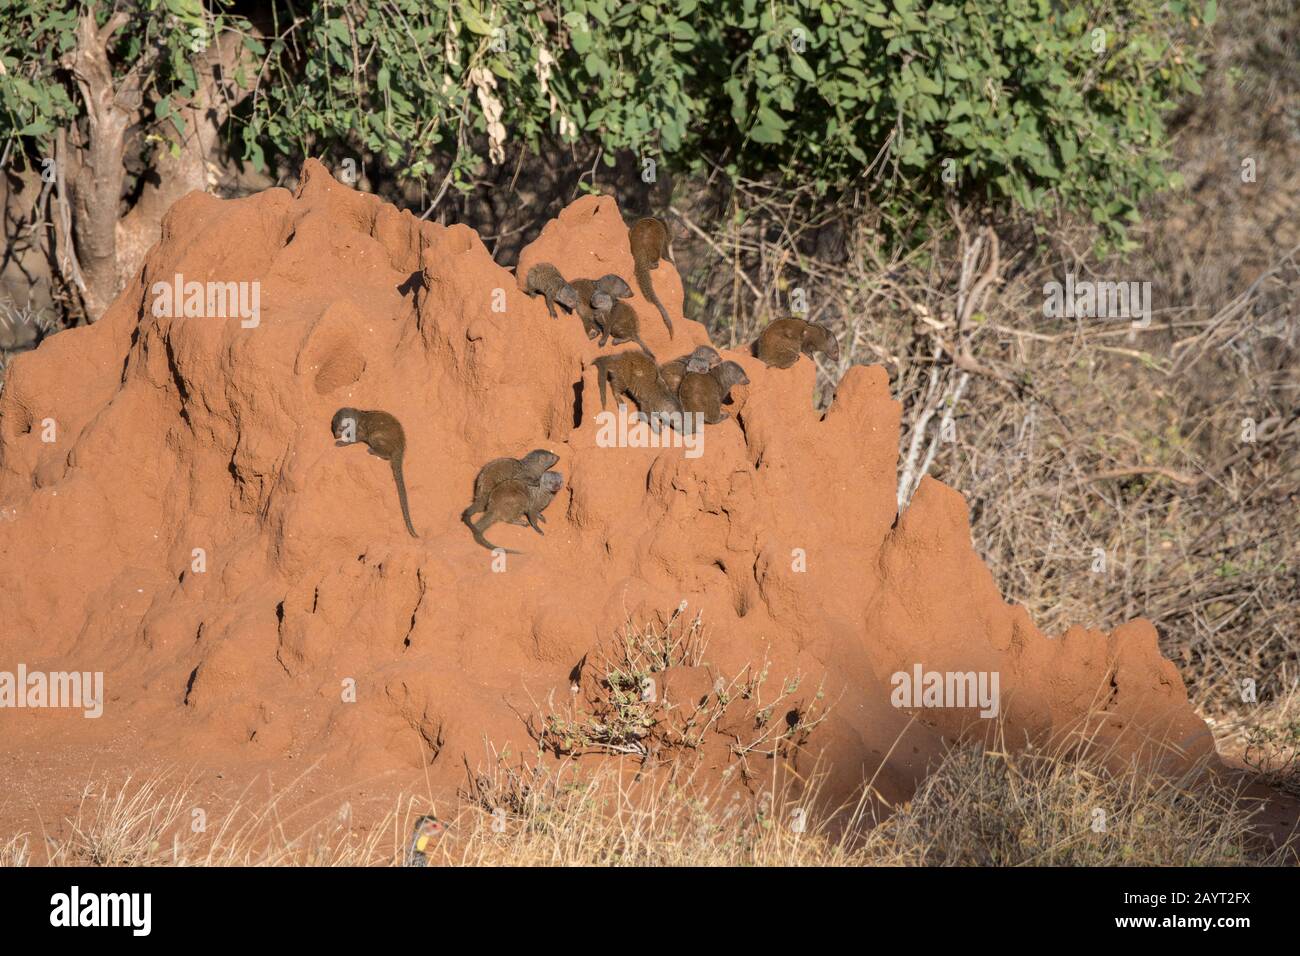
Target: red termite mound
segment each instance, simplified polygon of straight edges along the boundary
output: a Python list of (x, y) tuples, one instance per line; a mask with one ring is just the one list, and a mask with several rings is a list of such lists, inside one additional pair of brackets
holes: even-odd
[[(0, 403), (0, 669), (105, 671), (107, 698), (100, 720), (63, 720), (50, 711), (0, 712), (15, 738), (43, 747), (131, 739), (140, 750), (234, 767), (313, 759), (360, 778), (395, 770), (454, 785), (490, 742), (527, 744), (523, 719), (555, 695), (567, 702), (573, 665), (627, 622), (661, 621), (684, 601), (707, 625), (709, 676), (766, 664), (773, 682), (802, 674), (806, 691), (821, 685), (831, 712), (808, 742), (841, 795), (869, 776), (888, 797), (907, 795), (946, 739), (984, 727), (974, 708), (896, 708), (891, 702), (895, 672), (997, 672), (1008, 738), (1086, 730), (1123, 754), (1154, 741), (1181, 760), (1207, 752), (1213, 743), (1147, 621), (1047, 638), (1020, 607), (1007, 605), (971, 545), (964, 498), (928, 479), (900, 518), (895, 506), (899, 411), (881, 367), (851, 367), (825, 414), (813, 409), (813, 364), (771, 371), (742, 351), (723, 353), (745, 366), (752, 384), (735, 389), (728, 421), (708, 427), (699, 457), (680, 447), (602, 447), (594, 359), (600, 352), (573, 315), (552, 319), (467, 227), (431, 224), (337, 183), (320, 163), (307, 163), (297, 193), (275, 188), (239, 201), (192, 193), (171, 210), (141, 272), (97, 325), (60, 334), (12, 364)], [(492, 543), (526, 552), (495, 564), (459, 521), (479, 465), (538, 447), (556, 451), (567, 484), (548, 511), (544, 538), (523, 527), (493, 526)], [(625, 225), (612, 198), (576, 200), (524, 252), (516, 274), (549, 260), (568, 276), (633, 275)], [(407, 432), (406, 479), (418, 541), (405, 534), (388, 466), (361, 446), (335, 447), (329, 421), (340, 406), (391, 411)], [(182, 281), (257, 283), (261, 322), (248, 329), (238, 318), (156, 317), (154, 286)], [(652, 276), (678, 332), (671, 341), (654, 307), (634, 296), (646, 342), (664, 362), (708, 340), (702, 325), (682, 319), (682, 283), (666, 262)]]

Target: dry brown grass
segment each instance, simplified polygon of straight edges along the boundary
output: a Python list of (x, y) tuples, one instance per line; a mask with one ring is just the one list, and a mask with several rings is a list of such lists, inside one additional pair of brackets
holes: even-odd
[(350, 808), (346, 803), (322, 818), (316, 805), (286, 811), (286, 795), (294, 791), (296, 784), (255, 805), (246, 793), (226, 812), (209, 820), (191, 778), (171, 771), (161, 771), (140, 780), (131, 775), (117, 783), (104, 779), (85, 784), (76, 813), (64, 822), (62, 837), (19, 832), (0, 842), (0, 866), (48, 865), (123, 866), (357, 866), (378, 864), (388, 859), (382, 829), (354, 829)]
[(199, 866), (386, 866), (401, 862), (414, 818), (432, 810), (449, 826), (429, 857), (434, 866), (881, 866), (1267, 865), (1294, 861), (1294, 849), (1272, 846), (1256, 833), (1262, 804), (1201, 763), (1173, 778), (1117, 766), (1104, 753), (1080, 757), (1076, 743), (1048, 752), (967, 745), (955, 747), (935, 766), (910, 801), (886, 808), (869, 781), (856, 803), (827, 808), (815, 784), (799, 791), (772, 778), (753, 787), (699, 785), (689, 776), (654, 773), (635, 779), (615, 762), (558, 764), (496, 758), (477, 770), (458, 798), (435, 807), (429, 796), (407, 795), (365, 827), (354, 826), (348, 805), (306, 823), (303, 812), (286, 812), (279, 797), (254, 810), (242, 801), (200, 833), (191, 831), (193, 787), (171, 774), (86, 787), (82, 803), (60, 839), (18, 833), (0, 843), (0, 865)]
[(1136, 772), (1111, 773), (1097, 763), (1028, 752), (1016, 754), (965, 749), (951, 752), (940, 767), (926, 779), (913, 801), (871, 834), (873, 841), (899, 855), (899, 862), (917, 865), (1018, 866), (1188, 866), (1261, 864), (1285, 859), (1285, 852), (1274, 853), (1258, 846), (1250, 827), (1262, 808), (1233, 785), (1212, 778), (1201, 763), (1175, 779)]

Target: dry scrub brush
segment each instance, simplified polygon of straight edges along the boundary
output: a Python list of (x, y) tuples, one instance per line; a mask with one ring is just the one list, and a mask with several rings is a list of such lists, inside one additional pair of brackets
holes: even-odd
[(1285, 697), (1262, 710), (1243, 730), (1244, 741), (1239, 748), (1243, 763), (1257, 773), (1261, 783), (1300, 798), (1300, 691), (1293, 689)]
[[(1244, 795), (1238, 783), (1197, 766), (1172, 778), (1111, 765), (1104, 754), (1081, 755), (1077, 746), (1015, 752), (971, 743), (955, 746), (933, 767), (910, 801), (889, 808), (868, 782), (857, 802), (827, 808), (813, 772), (810, 787), (772, 771), (746, 788), (693, 775), (628, 774), (627, 757), (603, 761), (527, 761), (491, 749), (458, 797), (435, 807), (447, 829), (429, 854), (433, 865), (587, 866), (1146, 865), (1267, 865), (1294, 862), (1294, 847), (1271, 845), (1257, 833), (1261, 802)], [(200, 834), (189, 827), (192, 785), (167, 774), (139, 783), (128, 780), (118, 788), (88, 787), (98, 807), (82, 807), (61, 840), (46, 836), (43, 847), (25, 832), (0, 840), (0, 865), (273, 865), (355, 866), (400, 864), (413, 820), (435, 803), (430, 796), (407, 795), (363, 825), (355, 825), (347, 804), (333, 810), (291, 829), (286, 819), (309, 820), (308, 807), (288, 814), (277, 797), (255, 812), (242, 803)]]
[(1094, 761), (1028, 752), (1013, 754), (966, 748), (952, 750), (922, 784), (915, 797), (868, 835), (867, 852), (892, 855), (895, 862), (911, 865), (1025, 866), (1183, 866), (1263, 864), (1290, 861), (1287, 850), (1268, 848), (1251, 830), (1261, 806), (1230, 784), (1206, 776), (1202, 765), (1174, 779), (1133, 771), (1115, 774)]
[[(953, 749), (933, 770), (911, 800), (870, 828), (872, 799), (818, 814), (816, 790), (793, 794), (771, 784), (747, 799), (734, 790), (671, 785), (661, 776), (630, 785), (611, 772), (581, 778), (575, 768), (530, 779), (526, 816), (511, 815), (498, 833), (480, 808), (458, 816), (458, 837), (442, 844), (434, 862), (463, 865), (695, 865), (703, 866), (1026, 865), (1257, 865), (1292, 861), (1289, 849), (1270, 847), (1252, 831), (1260, 806), (1231, 785), (1200, 772), (1169, 779), (1130, 771), (1114, 773), (1095, 760), (1058, 754), (1008, 754), (971, 746)], [(485, 789), (478, 795), (491, 803), (495, 796)]]
[(543, 713), (526, 722), (540, 749), (565, 758), (594, 754), (635, 756), (644, 765), (666, 764), (673, 778), (684, 765), (693, 769), (708, 754), (727, 761), (746, 782), (761, 774), (763, 763), (780, 760), (795, 761), (828, 713), (823, 689), (800, 695), (802, 677), (773, 675), (766, 659), (731, 676), (720, 673), (703, 658), (708, 644), (700, 614), (686, 620), (684, 602), (663, 625), (626, 623), (623, 632), (580, 661), (571, 676), (570, 701), (559, 703), (549, 699)]
[[(1101, 260), (1092, 252), (1093, 229), (1065, 221), (1035, 224), (952, 202), (948, 222), (918, 246), (915, 222), (886, 221), (856, 192), (831, 204), (807, 191), (715, 177), (683, 186), (675, 207), (685, 228), (678, 244), (691, 314), (709, 325), (716, 341), (743, 348), (769, 322), (805, 305), (804, 317), (833, 326), (842, 344), (840, 363), (819, 361), (817, 404), (828, 405), (835, 384), (851, 364), (882, 364), (903, 407), (898, 496), (903, 503), (927, 472), (961, 491), (970, 503), (974, 543), (1009, 599), (1022, 603), (1049, 633), (1073, 623), (1108, 629), (1139, 615), (1157, 624), (1164, 653), (1179, 663), (1194, 703), (1239, 745), (1262, 704), (1290, 694), (1300, 676), (1300, 217), (1300, 84), (1276, 71), (1300, 22), (1300, 8), (1255, 0), (1223, 28), (1205, 83), (1207, 94), (1180, 117), (1178, 150), (1188, 188), (1162, 197), (1135, 231), (1136, 248)], [(1151, 284), (1151, 320), (1144, 328), (1127, 319), (1047, 317), (1045, 283), (1075, 279)], [(1270, 170), (1254, 184), (1241, 181), (1243, 156)]]

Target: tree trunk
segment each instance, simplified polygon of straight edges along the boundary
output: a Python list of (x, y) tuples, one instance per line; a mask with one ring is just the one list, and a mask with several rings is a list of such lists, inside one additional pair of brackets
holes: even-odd
[(171, 205), (193, 190), (206, 191), (211, 187), (210, 169), (214, 169), (220, 143), (221, 129), (228, 119), (231, 110), (252, 91), (235, 85), (234, 73), (242, 58), (251, 65), (251, 61), (238, 34), (229, 31), (221, 34), (205, 53), (195, 58), (194, 67), (200, 79), (199, 89), (191, 101), (174, 105), (186, 125), (175, 156), (164, 144), (155, 150), (151, 165), (157, 177), (146, 183), (136, 204), (123, 218), (117, 228), (119, 270), (124, 279), (139, 269), (148, 250), (159, 238), (161, 219)]
[[(116, 228), (125, 175), (124, 158), (125, 135), (132, 115), (118, 104), (107, 48), (114, 33), (126, 22), (126, 14), (116, 14), (101, 28), (96, 27), (93, 6), (79, 20), (76, 47), (71, 56), (71, 69), (86, 108), (88, 142), (81, 144), (81, 164), (71, 184), (74, 219), (73, 240), (85, 285), (82, 293), (89, 321), (98, 320), (120, 289), (116, 242)], [(56, 161), (67, 164), (69, 157), (59, 156)]]
[(193, 63), (201, 83), (192, 101), (173, 104), (186, 126), (176, 154), (164, 145), (152, 155), (154, 177), (144, 185), (139, 201), (124, 215), (119, 216), (125, 180), (124, 163), (127, 131), (141, 111), (141, 80), (157, 57), (157, 48), (148, 48), (116, 85), (107, 52), (114, 33), (129, 20), (127, 13), (114, 13), (102, 28), (96, 28), (93, 3), (79, 21), (76, 48), (66, 60), (86, 107), (87, 137), (78, 145), (78, 157), (58, 157), (71, 179), (74, 245), (83, 281), (69, 283), (80, 288), (89, 322), (98, 319), (141, 265), (148, 248), (158, 240), (162, 216), (175, 201), (191, 191), (209, 188), (208, 172), (231, 109), (251, 92), (234, 83), (234, 70), (246, 53), (239, 35), (226, 31)]

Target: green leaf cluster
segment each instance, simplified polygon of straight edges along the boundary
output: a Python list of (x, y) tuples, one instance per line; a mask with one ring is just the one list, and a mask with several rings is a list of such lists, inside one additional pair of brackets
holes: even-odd
[[(688, 170), (718, 163), (734, 176), (775, 179), (829, 193), (864, 184), (878, 205), (926, 212), (952, 191), (1041, 216), (1062, 208), (1089, 217), (1117, 243), (1145, 197), (1172, 184), (1164, 117), (1182, 96), (1199, 93), (1197, 50), (1216, 14), (1215, 0), (1079, 0), (1067, 4), (1043, 0), (562, 0), (330, 0), (304, 5), (273, 4), (273, 27), (256, 40), (247, 22), (186, 0), (155, 1), (123, 34), (124, 54), (161, 42), (167, 49), (149, 86), (159, 121), (171, 116), (169, 102), (193, 89), (185, 30), (196, 22), (242, 31), (258, 68), (246, 79), (258, 89), (235, 121), (246, 159), (262, 165), (272, 156), (369, 154), (400, 178), (422, 180), (451, 163), (451, 185), (465, 187), (486, 155), (491, 109), (500, 108), (507, 146), (535, 149), (578, 137), (603, 148), (607, 162), (622, 150)], [(28, 1), (0, 13), (0, 48), (5, 50), (0, 116), (11, 134), (37, 141), (74, 119), (80, 105), (54, 54), (73, 44), (77, 3)]]

